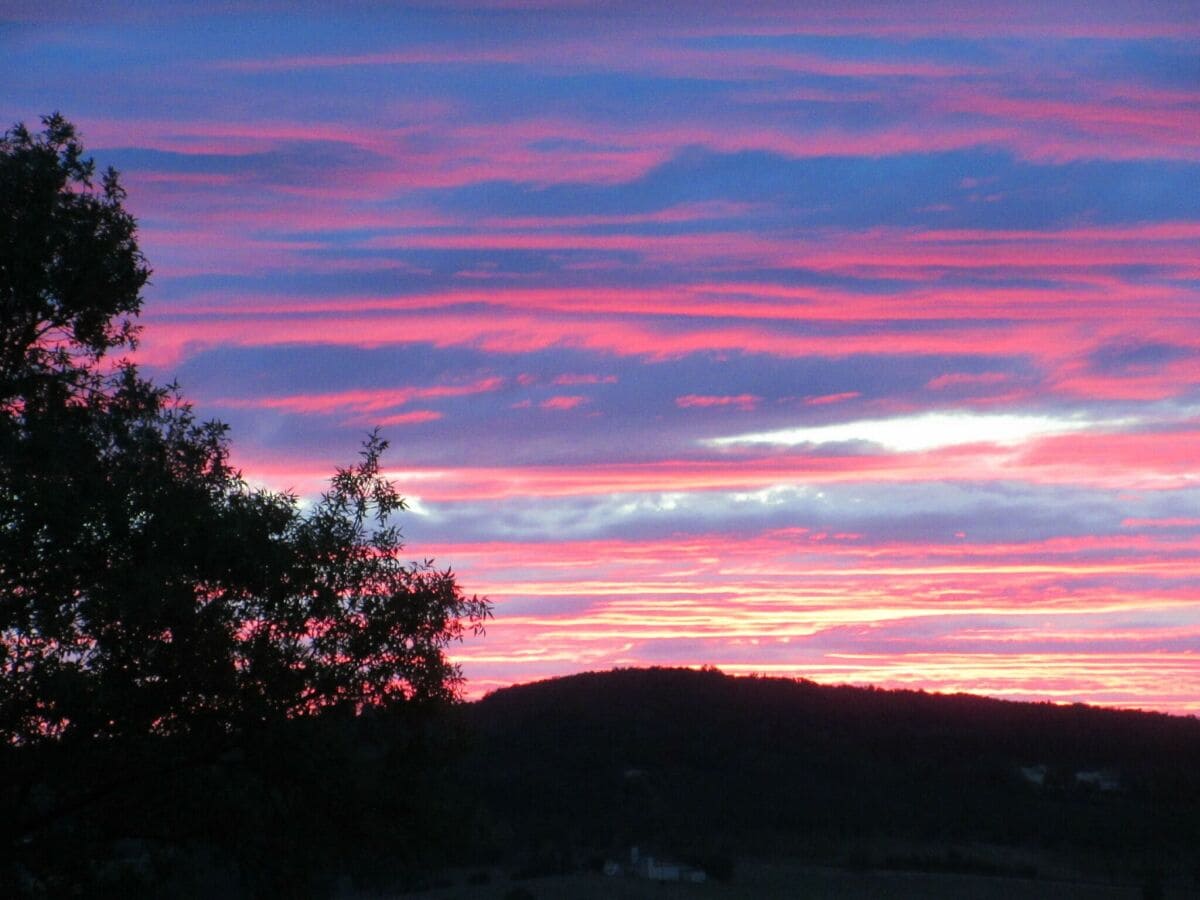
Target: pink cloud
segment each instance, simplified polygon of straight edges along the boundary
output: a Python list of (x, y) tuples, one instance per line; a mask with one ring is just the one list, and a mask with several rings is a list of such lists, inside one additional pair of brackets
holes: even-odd
[(676, 397), (675, 401), (676, 407), (685, 408), (734, 407), (741, 410), (751, 410), (757, 407), (762, 398), (756, 395), (744, 393), (736, 395), (696, 395), (692, 394)]
[(269, 58), (229, 60), (215, 64), (216, 68), (246, 72), (360, 67), (507, 63), (527, 61), (530, 57), (529, 51), (476, 48), (471, 50), (452, 48), (424, 48), (390, 52), (365, 54), (282, 56)]
[(563, 374), (554, 377), (550, 382), (555, 385), (562, 386), (608, 384), (616, 383), (618, 378), (614, 375), (580, 374)]
[(1035, 125), (1052, 121), (1057, 129), (1074, 128), (1082, 134), (1101, 139), (1126, 138), (1159, 156), (1169, 147), (1177, 147), (1187, 152), (1194, 152), (1200, 145), (1200, 91), (1180, 103), (1176, 97), (1163, 104), (1161, 94), (1151, 91), (1132, 96), (1127, 93), (1119, 98), (1107, 97), (1099, 99), (1056, 99), (1044, 97), (1006, 97), (993, 92), (954, 90), (940, 95), (933, 101), (935, 105), (954, 112), (967, 112), (1008, 122), (1023, 122)]
[(805, 397), (804, 402), (807, 405), (812, 405), (816, 406), (840, 403), (860, 397), (862, 393), (855, 391), (850, 391), (825, 395)]
[(210, 400), (213, 404), (226, 407), (274, 409), (303, 414), (326, 414), (338, 412), (349, 412), (369, 413), (404, 405), (411, 401), (464, 396), (495, 391), (503, 386), (505, 380), (496, 376), (469, 383), (403, 387), (371, 390), (363, 389), (338, 392), (259, 397), (229, 397)]
[(1099, 266), (1141, 265), (1170, 266), (1189, 276), (1200, 274), (1200, 268), (1187, 238), (1173, 236), (1151, 241), (1135, 234), (1122, 238), (1091, 237), (1077, 232), (1047, 233), (1033, 238), (1001, 234), (985, 241), (935, 233), (914, 233), (891, 229), (874, 229), (857, 235), (837, 230), (824, 231), (807, 240), (772, 238), (739, 232), (707, 232), (699, 234), (663, 235), (550, 233), (517, 231), (383, 236), (365, 241), (365, 246), (376, 249), (424, 248), (435, 249), (585, 250), (636, 251), (647, 259), (710, 263), (715, 259), (857, 273), (891, 272), (922, 276), (947, 269), (962, 270), (995, 269), (1010, 272), (1069, 272), (1078, 269), (1082, 275)]
[(733, 78), (761, 77), (767, 71), (809, 74), (851, 79), (906, 78), (934, 79), (957, 78), (981, 74), (984, 70), (976, 66), (942, 64), (925, 60), (894, 61), (873, 59), (854, 59), (808, 52), (791, 52), (762, 47), (711, 50), (697, 47), (681, 48), (677, 46), (645, 46), (640, 53), (628, 55), (626, 65), (681, 76), (700, 76), (718, 70)]
[(375, 423), (382, 427), (397, 425), (425, 423), (443, 418), (443, 414), (439, 412), (430, 410), (416, 410), (409, 412), (386, 416)]
[(933, 390), (942, 390), (947, 388), (962, 387), (992, 386), (1007, 383), (1011, 379), (1008, 374), (1000, 372), (966, 373), (955, 372), (935, 377), (926, 383), (926, 387)]
[(1076, 478), (1082, 483), (1088, 482), (1164, 489), (1184, 487), (1194, 480), (1196, 460), (1200, 458), (1200, 430), (1153, 433), (1125, 433), (1047, 437), (1032, 444), (1016, 459), (1016, 467), (1044, 478), (1068, 481)]
[(698, 36), (727, 36), (732, 28), (745, 35), (790, 36), (799, 33), (825, 35), (927, 38), (931, 35), (994, 39), (998, 37), (1129, 38), (1200, 36), (1200, 25), (1195, 25), (1189, 0), (1175, 0), (1151, 7), (1132, 7), (1116, 10), (1109, 6), (1072, 0), (1049, 7), (1007, 0), (986, 6), (965, 6), (952, 0), (936, 0), (916, 8), (875, 1), (840, 7), (831, 13), (825, 6), (800, 7), (790, 4), (745, 7), (715, 21), (703, 20), (682, 29), (683, 33)]
[[(1194, 354), (1159, 365), (1125, 366), (1121, 371), (1110, 373), (1092, 371), (1085, 359), (1068, 360), (1055, 368), (1052, 377), (1052, 388), (1059, 393), (1085, 397), (1103, 397), (1128, 400), (1158, 400), (1188, 394), (1200, 381), (1200, 348), (1193, 344)], [(1188, 336), (1177, 334), (1181, 342), (1192, 343)]]
[(1131, 528), (1193, 528), (1200, 527), (1200, 518), (1182, 517), (1148, 518), (1128, 517), (1121, 521), (1122, 527)]
[(576, 395), (557, 395), (542, 401), (537, 405), (544, 410), (564, 411), (574, 409), (585, 403), (587, 398)]

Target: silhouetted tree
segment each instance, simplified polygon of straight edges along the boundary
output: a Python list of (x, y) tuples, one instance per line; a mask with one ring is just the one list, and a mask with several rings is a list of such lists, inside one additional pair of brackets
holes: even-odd
[[(117, 354), (136, 345), (142, 290), (149, 275), (117, 175), (111, 168), (98, 181), (71, 124), (54, 114), (37, 135), (18, 124), (0, 139), (0, 754), (25, 781), (3, 785), (9, 841), (27, 845), (58, 818), (128, 786), (132, 774), (117, 761), (138, 757), (140, 775), (235, 756), (250, 734), (323, 713), (341, 719), (401, 701), (447, 701), (458, 696), (462, 674), (446, 657), (445, 647), (491, 615), (487, 600), (462, 594), (452, 571), (403, 559), (401, 537), (390, 518), (405, 505), (378, 467), (387, 442), (372, 433), (354, 466), (338, 469), (325, 496), (307, 512), (292, 495), (250, 488), (230, 464), (226, 425), (200, 421), (175, 388), (154, 385)], [(54, 790), (71, 779), (29, 768), (32, 760), (108, 759), (114, 763), (73, 790)]]

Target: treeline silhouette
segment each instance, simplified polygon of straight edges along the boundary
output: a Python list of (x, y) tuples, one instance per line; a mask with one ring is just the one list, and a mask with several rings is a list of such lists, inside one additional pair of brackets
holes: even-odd
[(371, 889), (407, 884), (445, 860), (444, 848), (458, 846), (459, 816), (446, 790), (447, 764), (461, 753), (436, 707), (394, 706), (357, 715), (336, 714), (279, 721), (233, 735), (178, 738), (152, 736), (118, 742), (65, 742), (32, 748), (0, 747), (0, 770), (4, 773), (0, 804), (9, 843), (0, 857), (0, 897), (52, 898), (84, 895), (91, 900), (327, 898), (349, 877), (356, 888)]
[[(734, 678), (713, 670), (635, 669), (579, 675), (504, 689), (462, 709), (476, 748), (463, 766), (498, 856), (540, 858), (543, 868), (589, 856), (618, 854), (637, 844), (697, 860), (729, 858), (742, 854), (795, 856), (825, 862), (970, 871), (989, 867), (938, 849), (975, 842), (1090, 858), (1112, 877), (1165, 868), (1200, 873), (1200, 720), (1163, 714), (839, 686), (773, 678)], [(902, 838), (929, 849), (904, 860), (871, 854), (876, 838)]]
[(0, 898), (322, 897), (341, 874), (393, 880), (454, 843), (443, 801), (444, 729), (429, 724), (459, 697), (463, 677), (445, 649), (466, 634), (480, 632), (491, 611), (488, 601), (462, 592), (452, 571), (410, 558), (394, 519), (406, 506), (379, 464), (388, 441), (369, 433), (355, 463), (337, 469), (316, 501), (251, 486), (232, 464), (227, 425), (201, 419), (176, 386), (160, 386), (144, 376), (127, 354), (136, 348), (143, 289), (150, 275), (117, 172), (98, 173), (70, 121), (53, 113), (36, 133), (19, 124), (0, 134)]

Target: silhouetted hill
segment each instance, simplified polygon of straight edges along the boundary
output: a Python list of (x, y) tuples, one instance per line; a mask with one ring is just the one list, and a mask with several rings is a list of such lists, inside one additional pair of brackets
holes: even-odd
[(919, 842), (964, 842), (1094, 854), (1115, 865), (1150, 860), (1190, 866), (1200, 862), (1195, 843), (1200, 831), (1200, 720), (1152, 713), (847, 687), (771, 678), (733, 678), (714, 670), (652, 669), (583, 674), (501, 690), (463, 709), (474, 747), (462, 775), (470, 793), (481, 802), (499, 853), (534, 849), (562, 858), (640, 843), (699, 854), (765, 852), (837, 858), (864, 841), (887, 837)]

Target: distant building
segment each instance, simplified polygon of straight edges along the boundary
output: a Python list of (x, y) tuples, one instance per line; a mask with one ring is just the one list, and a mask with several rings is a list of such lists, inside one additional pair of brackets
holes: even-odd
[[(702, 870), (666, 860), (660, 860), (650, 855), (641, 855), (637, 847), (632, 847), (630, 853), (630, 873), (637, 877), (660, 882), (684, 882), (701, 883), (707, 880), (707, 874)], [(608, 875), (609, 864), (605, 864), (605, 871)]]
[(1105, 792), (1118, 791), (1122, 787), (1120, 773), (1110, 769), (1098, 769), (1078, 770), (1073, 773), (1056, 768), (1053, 773), (1045, 763), (1036, 765), (1019, 767), (1018, 771), (1022, 778), (1029, 783), (1038, 787), (1053, 787), (1058, 789), (1081, 788), (1090, 788)]
[(1122, 787), (1119, 773), (1109, 770), (1080, 770), (1075, 773), (1075, 782), (1080, 785), (1088, 785), (1105, 792), (1116, 791)]
[(660, 881), (680, 881), (681, 867), (675, 864), (664, 861), (658, 861), (652, 856), (645, 856), (640, 859), (635, 871), (638, 876), (649, 880)]
[(1025, 780), (1032, 784), (1039, 786), (1044, 786), (1047, 773), (1047, 766), (1043, 764), (1032, 766), (1024, 766), (1019, 769), (1020, 773)]

